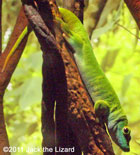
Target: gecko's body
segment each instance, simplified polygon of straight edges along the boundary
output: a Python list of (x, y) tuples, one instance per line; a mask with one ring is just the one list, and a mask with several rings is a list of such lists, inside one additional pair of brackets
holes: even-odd
[[(128, 152), (130, 150), (129, 147), (129, 142), (131, 138), (130, 135), (130, 131), (128, 127), (127, 128), (128, 122), (127, 118), (120, 104), (120, 102), (114, 90), (99, 65), (94, 55), (93, 51), (88, 35), (79, 19), (71, 12), (65, 9), (59, 8), (59, 10), (62, 16), (64, 21), (63, 21), (59, 18), (56, 19), (61, 23), (61, 27), (65, 34), (65, 38), (67, 41), (73, 48), (75, 52), (74, 57), (80, 73), (83, 81), (88, 91), (90, 96), (95, 103), (95, 112), (100, 121), (107, 124), (108, 130), (114, 142), (123, 150)], [(27, 26), (17, 40), (15, 44), (6, 59), (2, 71), (2, 73), (5, 69), (8, 61), (15, 51), (23, 39), (24, 37), (28, 32)]]
[(74, 57), (80, 73), (83, 81), (90, 95), (90, 96), (95, 103), (95, 112), (99, 119), (105, 123), (106, 123), (109, 132), (112, 138), (115, 142), (118, 145), (125, 151), (129, 151), (130, 131), (127, 126), (128, 125), (128, 121), (126, 116), (120, 104), (120, 102), (115, 92), (98, 63), (93, 52), (93, 49), (90, 42), (88, 35), (79, 19), (71, 12), (68, 10), (61, 8), (59, 10), (61, 14), (64, 21), (61, 21), (63, 20), (57, 18), (58, 21), (60, 21), (62, 30), (65, 34), (64, 36), (67, 41), (73, 48), (75, 52)]

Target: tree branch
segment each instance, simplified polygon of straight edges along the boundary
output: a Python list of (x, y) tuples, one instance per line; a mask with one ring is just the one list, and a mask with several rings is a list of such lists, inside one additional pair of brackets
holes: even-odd
[[(111, 143), (107, 134), (95, 120), (95, 116), (92, 103), (81, 80), (79, 73), (70, 53), (67, 48), (65, 43), (62, 37), (62, 34), (55, 23), (54, 25), (55, 16), (60, 16), (58, 9), (56, 5), (55, 0), (49, 0), (37, 1), (38, 6), (37, 10), (29, 0), (25, 0), (27, 1), (23, 1), (25, 7), (26, 14), (36, 34), (41, 45), (41, 48), (45, 56), (49, 52), (53, 52), (53, 57), (51, 54), (51, 59), (52, 59), (51, 63), (55, 62), (55, 58), (57, 55), (57, 61), (54, 67), (54, 63), (51, 71), (46, 72), (53, 75), (50, 81), (50, 83), (55, 87), (51, 89), (55, 92), (51, 92), (51, 95), (55, 95), (50, 103), (50, 104), (54, 102), (53, 100), (56, 100), (56, 130), (61, 132), (60, 134), (62, 137), (65, 126), (67, 130), (67, 119), (63, 122), (64, 117), (61, 117), (61, 115), (64, 116), (62, 112), (66, 113), (63, 109), (67, 108), (68, 114), (68, 121), (69, 125), (78, 141), (81, 149), (85, 154), (95, 154), (104, 155), (102, 154), (109, 155), (114, 155), (112, 148)], [(44, 96), (43, 101), (44, 108), (45, 112), (46, 103), (49, 104), (47, 100), (47, 96)], [(54, 42), (56, 42), (52, 35), (53, 33), (56, 38), (58, 44)], [(50, 14), (53, 16), (53, 20), (50, 19)], [(35, 15), (39, 15), (43, 18), (41, 19)], [(46, 83), (46, 87), (48, 87), (49, 83)], [(61, 57), (64, 60), (61, 63)], [(63, 123), (59, 125), (58, 122)], [(65, 74), (64, 71), (64, 67), (65, 65)], [(47, 61), (49, 61), (49, 58), (47, 58)], [(51, 33), (48, 31), (50, 29)], [(45, 77), (45, 72), (43, 74)], [(64, 66), (63, 66), (63, 62), (64, 62)], [(45, 93), (43, 90), (43, 94)], [(54, 105), (48, 105), (53, 106)], [(66, 75), (66, 80), (65, 78)], [(51, 116), (46, 116), (49, 117)], [(48, 137), (43, 137), (46, 138)]]
[(130, 0), (124, 0), (128, 7), (136, 22), (140, 30), (140, 1), (138, 0), (132, 0), (134, 1)]
[[(2, 69), (5, 61), (11, 49), (20, 35), (21, 33), (28, 24), (28, 22), (24, 14), (23, 8), (21, 8), (19, 15), (17, 19), (16, 24), (14, 28), (13, 32), (7, 45), (7, 46), (2, 54), (1, 53), (0, 60), (0, 89), (1, 93), (0, 94), (5, 94), (4, 93), (4, 89), (5, 90), (8, 84), (15, 69), (17, 64), (18, 64), (20, 58), (25, 46), (28, 36), (28, 33), (23, 40), (23, 41), (15, 51), (13, 55), (9, 61), (7, 65), (7, 67), (6, 67), (4, 72), (1, 72)], [(2, 92), (3, 90), (3, 93)]]
[(129, 33), (139, 40), (140, 40), (140, 37), (137, 35), (136, 35), (133, 33), (128, 29), (122, 25), (118, 23), (115, 24), (117, 25), (124, 29)]
[[(49, 8), (44, 10), (44, 6), (43, 2), (38, 2), (37, 10), (36, 8), (35, 8), (33, 3), (31, 2), (23, 2), (24, 6), (25, 12), (31, 24), (40, 43), (42, 51), (43, 51), (43, 78), (42, 91), (43, 95), (42, 104), (42, 125), (43, 143), (43, 147), (52, 148), (54, 149), (57, 145), (64, 148), (68, 147), (67, 142), (68, 144), (68, 137), (67, 139), (68, 134), (67, 129), (68, 128), (67, 121), (67, 113), (66, 115), (67, 109), (66, 102), (67, 98), (67, 94), (66, 81), (63, 62), (54, 37), (51, 32), (50, 31), (47, 26), (46, 26), (44, 21), (48, 22), (53, 20), (52, 17), (51, 11)], [(55, 121), (54, 118), (54, 103), (56, 101), (56, 106)], [(54, 24), (52, 22), (48, 25), (52, 27), (53, 27)], [(59, 98), (57, 97), (58, 92), (59, 94)], [(46, 4), (47, 6), (50, 4)], [(47, 18), (46, 20), (46, 16), (47, 14)], [(42, 16), (44, 17), (42, 20)], [(57, 143), (56, 145), (56, 141), (57, 139)], [(56, 136), (55, 134), (56, 131)]]
[(2, 0), (0, 0), (0, 55), (2, 51)]
[[(25, 46), (27, 39), (27, 35), (20, 45), (21, 46), (17, 48), (14, 54), (14, 58), (13, 56), (9, 61), (8, 65), (5, 70), (4, 72), (0, 72), (0, 155), (8, 155), (11, 153), (4, 153), (3, 151), (3, 147), (8, 146), (9, 146), (8, 138), (7, 136), (5, 123), (3, 109), (3, 98), (5, 90), (10, 80), (16, 66), (19, 60)], [(23, 30), (28, 23), (24, 14), (23, 9), (21, 9), (18, 17), (17, 20), (15, 27), (7, 46), (3, 53), (0, 56), (0, 71), (2, 70), (3, 66), (4, 63), (7, 56), (8, 55), (11, 48)]]

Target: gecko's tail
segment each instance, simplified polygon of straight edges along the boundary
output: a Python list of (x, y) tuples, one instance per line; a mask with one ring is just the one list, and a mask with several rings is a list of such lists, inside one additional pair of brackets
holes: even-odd
[(6, 67), (7, 67), (7, 65), (9, 61), (9, 60), (14, 53), (17, 48), (17, 46), (18, 48), (20, 44), (25, 37), (28, 32), (28, 26), (26, 26), (22, 32), (19, 37), (16, 41), (14, 45), (7, 56), (3, 66), (1, 72), (4, 72)]

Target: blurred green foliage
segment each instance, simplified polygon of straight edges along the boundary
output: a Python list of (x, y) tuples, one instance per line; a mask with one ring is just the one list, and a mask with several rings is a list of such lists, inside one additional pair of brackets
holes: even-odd
[[(115, 13), (118, 14), (118, 12), (113, 12), (113, 14), (109, 15), (108, 20), (112, 20), (112, 26), (108, 29), (109, 30), (101, 35), (97, 34), (97, 39), (94, 35), (92, 42), (94, 49), (95, 54), (98, 60), (117, 93), (122, 103), (122, 105), (127, 115), (132, 132), (131, 149), (131, 153), (125, 153), (120, 150), (116, 145), (113, 145), (117, 155), (132, 155), (134, 151), (135, 153), (140, 154), (140, 133), (139, 135), (140, 127), (140, 102), (139, 104), (140, 94), (140, 40), (136, 37), (129, 33), (124, 27), (131, 31), (131, 32), (137, 36), (139, 35), (139, 32), (135, 22), (129, 12), (126, 6), (124, 4), (121, 11), (117, 17), (118, 22), (116, 23), (113, 18)], [(11, 146), (22, 147), (24, 152), (11, 153), (17, 155), (22, 155), (26, 154), (25, 150), (29, 147), (41, 147), (41, 142), (42, 138), (41, 131), (41, 91), (42, 77), (41, 72), (42, 58), (42, 54), (38, 42), (36, 38), (32, 32), (28, 40), (28, 43), (25, 49), (21, 59), (12, 77), (11, 81), (8, 86), (4, 99), (4, 109), (8, 135)], [(3, 3), (3, 48), (5, 47), (9, 36), (13, 28), (19, 9), (21, 5), (20, 1), (12, 0), (4, 0)], [(42, 153), (37, 153), (33, 152), (27, 154), (34, 154), (38, 155)]]
[[(7, 125), (7, 130), (10, 143), (10, 146), (13, 146), (21, 148), (23, 147), (23, 152), (19, 150), (19, 152), (11, 153), (17, 155), (34, 154), (40, 154), (39, 152), (35, 153), (36, 152), (26, 153), (27, 148), (37, 147), (41, 148), (42, 137), (41, 132), (41, 97), (42, 99), (41, 93), (42, 77), (41, 73), (42, 59), (42, 53), (39, 46), (38, 42), (33, 32), (29, 36), (28, 42), (21, 59), (12, 77), (11, 81), (8, 86), (6, 92), (4, 99), (4, 107), (5, 117)], [(3, 1), (3, 38), (3, 48), (5, 47), (7, 42), (8, 42), (8, 38), (11, 32), (16, 21), (16, 18), (18, 14), (19, 10), (21, 6), (21, 2), (14, 0)]]
[[(126, 112), (131, 130), (132, 139), (130, 144), (131, 148), (131, 152), (129, 153), (125, 153), (120, 150), (116, 145), (114, 145), (114, 149), (116, 153), (116, 155), (132, 155), (134, 151), (135, 153), (140, 154), (140, 146), (136, 140), (140, 140), (140, 134), (139, 136), (140, 126), (140, 105), (139, 101), (140, 97), (140, 47), (140, 39), (136, 38), (139, 37), (139, 32), (136, 24), (134, 20), (126, 6), (127, 5), (123, 5), (120, 15), (119, 20), (109, 31), (103, 34), (98, 38), (92, 40), (94, 51), (97, 58), (102, 67), (117, 93), (121, 101), (124, 111)], [(129, 32), (125, 29), (127, 29), (137, 36), (137, 37), (134, 36)]]

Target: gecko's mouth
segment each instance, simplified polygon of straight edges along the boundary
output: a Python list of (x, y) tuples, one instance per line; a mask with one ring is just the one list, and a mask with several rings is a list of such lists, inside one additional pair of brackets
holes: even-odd
[(129, 152), (130, 150), (129, 146), (127, 147), (122, 147), (122, 150), (125, 152)]
[[(129, 141), (127, 141), (125, 136), (123, 135), (124, 136), (120, 137), (121, 140), (119, 142), (120, 145), (119, 145), (121, 149), (125, 152), (129, 152), (130, 150)], [(130, 140), (130, 139), (129, 138), (129, 140)]]

